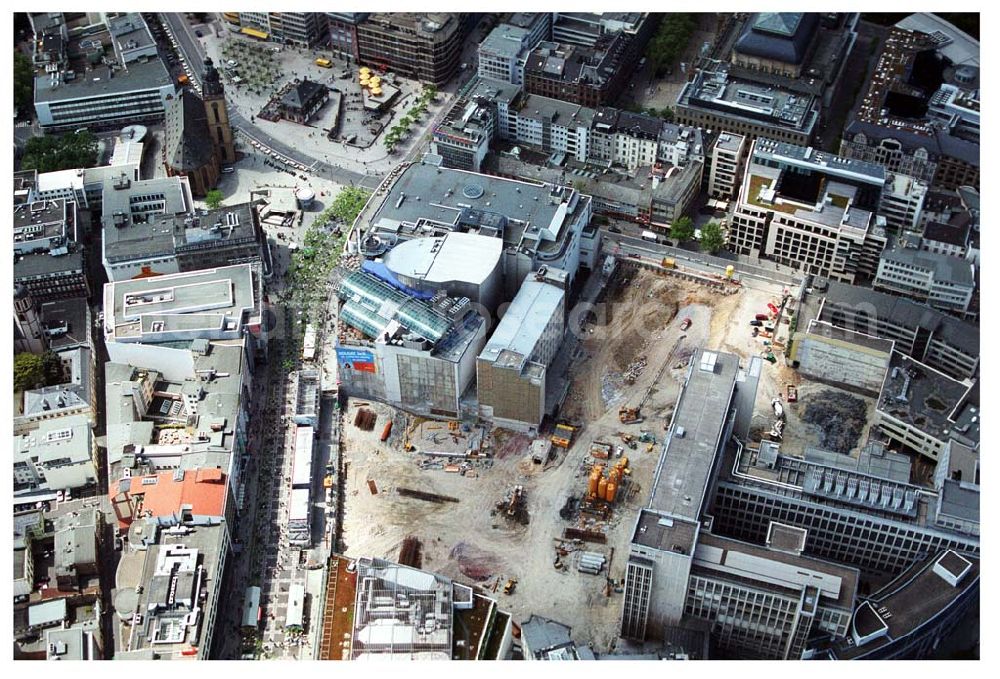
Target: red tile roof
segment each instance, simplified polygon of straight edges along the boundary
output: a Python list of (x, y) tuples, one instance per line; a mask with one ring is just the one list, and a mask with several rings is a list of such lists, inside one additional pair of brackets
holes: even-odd
[[(179, 514), (183, 508), (189, 508), (192, 514), (204, 516), (224, 516), (227, 492), (226, 475), (215, 467), (184, 471), (182, 480), (174, 480), (175, 472), (169, 471), (147, 476), (121, 479), (112, 486), (111, 498), (113, 505), (126, 499), (132, 507), (132, 516), (121, 516), (124, 512), (119, 512), (121, 527), (126, 527), (142, 512), (155, 517)], [(143, 481), (156, 478), (156, 482)], [(121, 491), (124, 484), (128, 490)]]

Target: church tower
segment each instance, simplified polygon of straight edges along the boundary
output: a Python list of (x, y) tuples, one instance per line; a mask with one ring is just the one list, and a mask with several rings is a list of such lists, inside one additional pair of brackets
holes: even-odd
[(46, 348), (41, 319), (36, 305), (29, 291), (22, 285), (16, 285), (14, 291), (15, 351), (42, 354)]
[(225, 99), (224, 88), (219, 73), (210, 57), (206, 57), (204, 64), (205, 68), (204, 72), (202, 97), (205, 107), (207, 121), (212, 139), (218, 152), (219, 163), (230, 164), (236, 160), (232, 131), (229, 120)]

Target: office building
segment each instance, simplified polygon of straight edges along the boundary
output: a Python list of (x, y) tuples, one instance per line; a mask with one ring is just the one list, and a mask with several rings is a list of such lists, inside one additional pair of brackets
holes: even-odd
[(717, 648), (728, 657), (796, 659), (802, 656), (807, 641), (820, 630), (839, 637), (846, 633), (858, 586), (858, 570), (804, 555), (806, 531), (770, 520), (764, 547), (713, 534), (712, 489), (718, 474), (725, 469), (724, 454), (734, 429), (740, 429), (738, 411), (753, 406), (761, 363), (755, 360), (746, 370), (740, 369), (736, 356), (699, 350), (692, 358), (654, 475), (650, 503), (639, 514), (632, 537), (627, 565), (621, 624), (621, 636), (639, 641), (659, 638), (673, 626), (699, 619), (709, 624)]
[(513, 137), (516, 133), (518, 123), (511, 124), (511, 106), (521, 93), (521, 87), (503, 81), (479, 78), (469, 89), (465, 95), (458, 96), (440, 124), (434, 126), (432, 133), (431, 152), (440, 156), (444, 167), (480, 172), (484, 160), (495, 142), (503, 137)]
[(270, 275), (270, 258), (256, 205), (248, 203), (195, 212), (189, 178), (184, 176), (134, 181), (124, 177), (106, 180), (103, 193), (103, 262), (109, 281), (123, 281), (142, 275), (160, 275), (247, 263), (262, 267), (264, 275)]
[[(20, 174), (30, 174), (34, 176), (30, 188), (31, 200), (49, 200), (62, 199), (75, 201), (79, 210), (99, 210), (102, 205), (105, 179), (123, 177), (131, 181), (139, 181), (145, 145), (135, 133), (136, 126), (124, 128), (120, 136), (114, 139), (114, 147), (108, 164), (89, 168), (72, 169), (41, 173), (31, 171)], [(19, 203), (18, 192), (15, 192), (15, 204)]]
[(308, 49), (327, 41), (327, 17), (326, 13), (302, 12), (239, 12), (232, 23), (264, 34), (264, 38), (278, 42)]
[(536, 431), (545, 415), (551, 411), (547, 407), (547, 371), (562, 343), (565, 326), (566, 303), (564, 290), (529, 274), (512, 301), (476, 362), (477, 392), (480, 415), (504, 427)]
[(741, 254), (757, 253), (804, 272), (847, 282), (874, 276), (880, 255), (887, 242), (884, 221), (876, 216), (885, 181), (884, 170), (879, 166), (829, 155), (810, 148), (758, 138), (753, 144), (730, 231), (729, 249)]
[(678, 96), (675, 109), (675, 122), (715, 132), (729, 132), (746, 136), (750, 139), (761, 137), (802, 145), (810, 145), (819, 115), (819, 99), (814, 95), (796, 93), (780, 87), (764, 85), (734, 77), (726, 66), (716, 63), (697, 70), (691, 80), (686, 83)]
[[(15, 183), (12, 245), (14, 261), (13, 276), (15, 285), (35, 303), (90, 295), (84, 250), (80, 242), (84, 232), (89, 229), (90, 211), (80, 210), (72, 198), (42, 198), (38, 193), (37, 175), (26, 176), (22, 174)], [(28, 303), (22, 294), (22, 307)]]
[(735, 197), (742, 182), (742, 168), (744, 156), (747, 150), (746, 138), (742, 135), (722, 131), (716, 138), (711, 148), (708, 187), (709, 196), (715, 199), (728, 201)]
[(462, 13), (423, 13), (396, 12), (371, 14), (357, 26), (357, 62), (389, 71), (441, 87), (449, 81), (458, 70), (463, 44), (476, 16)]
[(793, 93), (818, 97), (824, 110), (829, 107), (843, 75), (848, 54), (854, 45), (857, 36), (856, 27), (861, 15), (857, 13), (832, 13), (764, 12), (734, 17), (728, 32), (716, 43), (725, 47), (719, 58), (728, 62), (729, 73), (734, 77), (767, 86), (777, 86)]
[(441, 167), (431, 161), (400, 166), (384, 180), (383, 190), (375, 193), (359, 215), (357, 223), (368, 227), (356, 229), (359, 242), (353, 246), (367, 258), (378, 257), (396, 244), (415, 238), (436, 237), (455, 231), (501, 239), (503, 246), (502, 266), (504, 286), (503, 300), (512, 299), (526, 276), (542, 266), (567, 271), (571, 286), (581, 266), (591, 270), (596, 266), (600, 245), (600, 233), (590, 222), (593, 208), (591, 199), (570, 187), (517, 181)]
[(366, 556), (356, 561), (356, 595), (350, 624), (351, 634), (349, 660), (450, 660), (473, 659), (498, 660), (507, 658), (512, 644), (512, 627), (509, 613), (500, 610), (498, 602), (476, 592), (473, 588), (440, 575)]
[(115, 639), (115, 660), (208, 660), (211, 656), (221, 585), (230, 547), (228, 529), (223, 520), (200, 522), (181, 520), (177, 525), (163, 526), (154, 518), (134, 522), (128, 532), (127, 549), (123, 550), (115, 580), (117, 586), (113, 593), (115, 616), (113, 627)]
[(930, 306), (962, 317), (969, 311), (977, 287), (975, 266), (967, 260), (952, 256), (909, 247), (899, 246), (884, 250), (880, 257), (878, 269), (873, 284), (874, 289), (907, 297)]
[[(778, 443), (763, 440), (756, 449), (734, 442), (727, 447), (720, 473), (714, 485), (711, 511), (714, 533), (763, 545), (773, 519), (807, 531), (803, 553), (858, 568), (865, 576), (878, 577), (899, 574), (930, 551), (948, 549), (979, 552), (979, 497), (962, 497), (956, 504), (962, 509), (947, 509), (947, 515), (938, 517), (939, 490), (911, 483), (911, 459), (904, 454), (894, 453), (875, 443), (868, 444), (857, 458), (807, 447), (804, 457), (781, 454)], [(960, 512), (965, 519), (956, 522), (948, 516)]]
[(683, 616), (695, 547), (701, 527), (700, 518), (707, 491), (717, 464), (718, 452), (728, 438), (734, 423), (730, 413), (738, 372), (737, 356), (699, 350), (691, 358), (654, 474), (649, 504), (639, 515), (633, 535), (626, 567), (626, 578), (621, 626), (621, 636), (631, 639), (659, 638), (665, 626), (678, 624)]
[(799, 326), (814, 318), (840, 328), (893, 341), (895, 350), (959, 380), (974, 377), (979, 371), (980, 350), (979, 331), (976, 326), (912, 300), (845, 284), (816, 279), (813, 283), (813, 293), (807, 295), (800, 314)]
[(838, 642), (816, 644), (807, 654), (813, 659), (854, 660), (917, 660), (931, 657), (942, 642), (967, 620), (969, 610), (979, 604), (980, 562), (978, 555), (946, 550), (931, 554), (916, 563), (874, 594), (863, 599), (853, 614), (849, 637)]
[(327, 31), (326, 14), (318, 12), (271, 12), (270, 17), (270, 28), (273, 39), (286, 43), (309, 49), (327, 40)]
[(160, 353), (147, 360), (158, 369), (109, 362), (105, 366), (106, 449), (109, 485), (120, 479), (166, 471), (214, 468), (221, 470), (238, 501), (242, 502), (242, 471), (249, 462), (250, 448), (257, 443), (248, 438), (251, 399), (252, 363), (246, 359), (246, 349), (240, 344), (197, 340), (170, 348), (155, 347)]
[(102, 240), (102, 258), (109, 281), (125, 280), (140, 274), (174, 273), (178, 271), (173, 250), (172, 224), (158, 221), (157, 215), (169, 217), (177, 216), (188, 217), (194, 210), (189, 180), (184, 176), (133, 181), (127, 176), (105, 179), (103, 191)]
[(528, 59), (528, 54), (539, 41), (531, 42), (533, 36), (527, 29), (507, 24), (498, 24), (480, 44), (478, 48), (478, 77), (497, 80), (521, 86), (524, 82), (524, 69)]
[(928, 191), (927, 183), (908, 176), (896, 173), (886, 173), (886, 181), (878, 211), (879, 215), (885, 217), (887, 227), (899, 233), (909, 231), (917, 231), (922, 215), (923, 202)]
[[(250, 340), (249, 351), (255, 351), (257, 342), (266, 343), (266, 330), (262, 325), (262, 280), (251, 264), (242, 264), (225, 267), (106, 283), (103, 297), (105, 342), (110, 359), (115, 362), (142, 365), (143, 357), (173, 355), (170, 343), (196, 340), (209, 341)], [(183, 372), (192, 366), (191, 360), (181, 360), (177, 367)]]
[(905, 355), (894, 353), (884, 380), (876, 408), (876, 425), (887, 438), (936, 462), (951, 438), (976, 449), (979, 445), (981, 417), (979, 412), (978, 385), (968, 381), (957, 381)]
[(978, 266), (978, 259), (971, 256), (976, 249), (978, 237), (973, 228), (974, 224), (968, 213), (956, 213), (945, 221), (929, 220), (924, 224), (921, 235), (920, 248), (926, 252), (936, 254), (959, 258), (967, 258)]
[[(657, 22), (652, 16), (642, 14), (632, 26), (632, 30), (619, 30), (604, 32), (590, 44), (559, 42), (558, 36), (552, 41), (542, 41), (527, 54), (523, 70), (523, 81), (526, 92), (594, 108), (614, 103), (626, 85), (636, 63), (653, 33)], [(555, 28), (560, 25), (558, 19), (554, 25), (554, 35), (559, 35)]]
[(336, 288), (342, 303), (338, 316), (340, 324), (336, 349), (341, 393), (377, 399), (426, 416), (459, 417), (461, 399), (475, 375), (475, 358), (485, 341), (488, 323), (472, 306), (468, 298), (454, 299), (441, 290), (433, 294), (406, 292), (391, 285), (381, 277), (362, 271), (355, 271), (344, 276)]
[(353, 58), (356, 62), (358, 58), (357, 43), (357, 37), (358, 25), (368, 17), (368, 13), (344, 12), (327, 12), (327, 21), (329, 32), (329, 48), (344, 57)]
[(97, 488), (97, 444), (90, 427), (90, 423), (83, 415), (71, 415), (41, 422), (36, 429), (14, 437), (13, 464), (15, 497), (54, 493), (60, 491), (77, 494)]
[(884, 165), (888, 171), (902, 173), (929, 183), (934, 188), (954, 189), (964, 185), (978, 187), (980, 159), (980, 83), (979, 42), (934, 14), (919, 13), (911, 15), (891, 28), (871, 77), (849, 117), (843, 133), (840, 152), (844, 156)]
[(685, 616), (708, 621), (717, 647), (728, 658), (797, 660), (801, 658), (810, 638), (820, 633), (840, 639), (847, 634), (858, 587), (859, 574), (856, 569), (800, 555), (807, 531), (772, 522), (767, 548), (705, 533), (699, 535), (693, 556), (685, 606)]
[(538, 615), (533, 614), (521, 624), (521, 643), (523, 658), (527, 660), (592, 660), (596, 659), (592, 650), (586, 646), (578, 646), (571, 638), (572, 627)]
[(87, 127), (91, 130), (137, 123), (163, 121), (167, 102), (176, 95), (176, 86), (158, 55), (156, 44), (146, 24), (138, 13), (131, 13), (108, 20), (106, 30), (78, 34), (71, 38), (56, 60), (41, 65), (35, 77), (35, 110), (40, 125), (46, 130), (59, 131)]
[(13, 233), (13, 251), (15, 256), (43, 252), (47, 254), (60, 247), (67, 247), (70, 241), (77, 241), (76, 224), (76, 203), (71, 200), (56, 199), (54, 200), (39, 200), (14, 206)]
[(543, 40), (549, 40), (552, 36), (552, 29), (553, 13), (549, 12), (516, 12), (507, 17), (505, 23), (515, 27), (523, 29), (528, 32), (527, 42), (533, 46)]
[(789, 356), (792, 366), (801, 374), (814, 380), (844, 388), (863, 392), (874, 397), (880, 392), (893, 350), (893, 342), (844, 329), (814, 319), (809, 321), (805, 331), (796, 331), (792, 336)]

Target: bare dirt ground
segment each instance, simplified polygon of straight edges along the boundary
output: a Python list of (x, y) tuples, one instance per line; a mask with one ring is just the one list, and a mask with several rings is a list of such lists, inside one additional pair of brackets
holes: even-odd
[[(699, 346), (736, 353), (745, 358), (762, 352), (761, 341), (751, 337), (748, 321), (782, 293), (779, 287), (758, 283), (727, 296), (699, 285), (646, 272), (622, 272), (607, 297), (607, 318), (591, 325), (574, 366), (575, 377), (561, 419), (581, 425), (568, 452), (557, 448), (555, 460), (543, 466), (530, 461), (531, 437), (503, 430), (484, 431), (482, 443), (490, 459), (461, 460), (427, 457), (404, 450), (405, 440), (422, 450), (459, 450), (478, 446), (479, 430), (449, 432), (445, 423), (419, 421), (379, 403), (366, 405), (379, 415), (372, 432), (362, 432), (352, 425), (358, 405), (353, 399), (345, 410), (346, 503), (344, 534), (347, 556), (375, 556), (396, 559), (404, 537), (415, 534), (423, 543), (423, 568), (494, 591), (519, 623), (533, 612), (573, 625), (575, 637), (592, 641), (598, 650), (607, 650), (616, 637), (621, 604), (620, 593), (607, 594), (605, 575), (621, 581), (637, 510), (648, 502), (652, 474), (688, 358)], [(621, 445), (620, 431), (636, 435), (644, 429), (652, 433), (657, 443), (650, 452), (645, 444), (626, 450), (634, 493), (620, 499), (604, 529), (607, 544), (584, 543), (579, 549), (604, 553), (609, 559), (607, 571), (597, 576), (577, 572), (574, 552), (565, 557), (567, 569), (554, 569), (554, 542), (570, 524), (559, 515), (568, 496), (581, 497), (586, 491), (591, 442), (598, 440)], [(525, 487), (529, 525), (517, 524), (494, 510), (514, 483)], [(780, 359), (777, 365), (766, 364), (759, 399), (766, 407), (787, 378)], [(648, 392), (639, 424), (622, 425), (617, 418), (620, 405), (638, 406)], [(400, 486), (458, 499), (437, 503), (398, 495)], [(626, 384), (621, 374), (643, 357), (645, 365), (632, 384)], [(378, 441), (388, 417), (394, 418), (392, 435), (385, 444)], [(514, 594), (505, 597), (501, 586), (509, 577), (519, 580)], [(679, 329), (685, 317), (693, 321), (686, 333)], [(372, 494), (368, 481), (373, 481), (377, 492)]]

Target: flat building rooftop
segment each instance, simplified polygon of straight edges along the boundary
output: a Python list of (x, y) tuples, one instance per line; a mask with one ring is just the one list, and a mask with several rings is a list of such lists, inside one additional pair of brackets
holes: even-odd
[(672, 419), (671, 426), (655, 471), (649, 509), (697, 522), (720, 447), (724, 429), (728, 418), (739, 364), (738, 357), (732, 354), (712, 352), (703, 349), (695, 352)]

